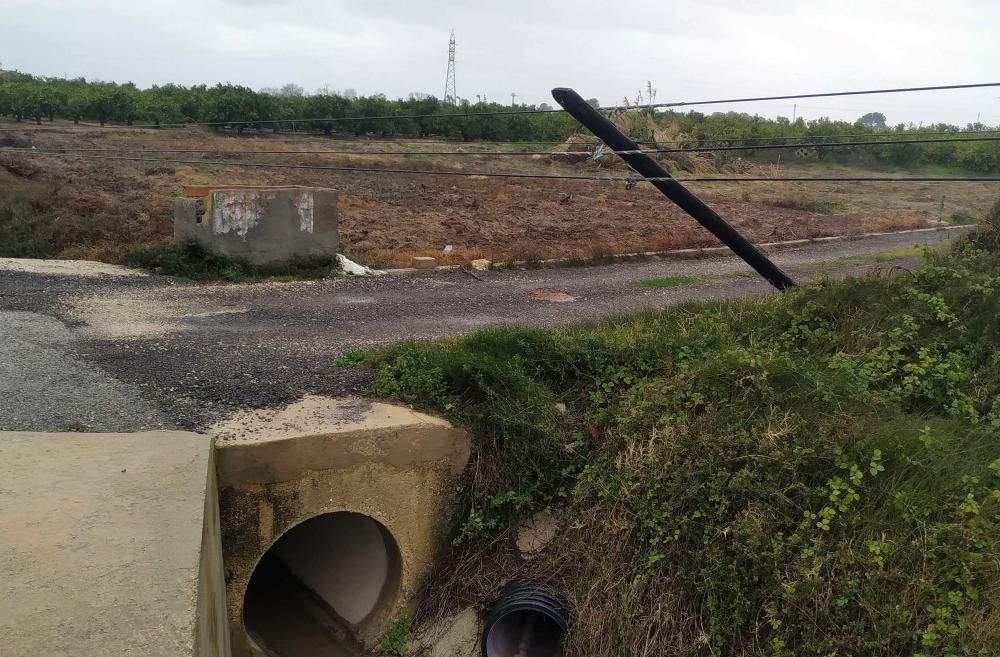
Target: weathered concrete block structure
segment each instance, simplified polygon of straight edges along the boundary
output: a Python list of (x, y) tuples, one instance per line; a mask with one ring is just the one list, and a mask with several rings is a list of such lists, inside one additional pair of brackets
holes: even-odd
[(390, 621), (404, 610), (429, 571), (443, 535), (449, 509), (470, 453), (468, 435), (445, 421), (402, 407), (363, 400), (309, 397), (280, 411), (248, 411), (215, 428), (222, 521), (222, 538), (233, 656), (355, 655), (379, 641)]
[(214, 252), (247, 259), (251, 264), (264, 265), (285, 262), (295, 257), (321, 256), (336, 256), (338, 245), (336, 193), (330, 190), (298, 187), (235, 186), (190, 186), (185, 188), (185, 198), (176, 199), (174, 218), (174, 240), (195, 239)]
[(133, 434), (113, 434), (0, 432), (0, 580), (3, 592), (0, 608), (0, 653), (6, 657), (76, 657), (82, 655), (126, 657), (228, 657), (229, 649), (212, 439), (207, 436), (186, 432), (159, 431)]

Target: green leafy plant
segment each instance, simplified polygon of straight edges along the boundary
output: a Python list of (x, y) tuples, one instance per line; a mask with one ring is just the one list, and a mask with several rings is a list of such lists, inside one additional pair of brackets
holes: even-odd
[(397, 657), (401, 657), (406, 654), (411, 638), (412, 622), (408, 615), (400, 615), (391, 622), (386, 630), (381, 643), (381, 654)]

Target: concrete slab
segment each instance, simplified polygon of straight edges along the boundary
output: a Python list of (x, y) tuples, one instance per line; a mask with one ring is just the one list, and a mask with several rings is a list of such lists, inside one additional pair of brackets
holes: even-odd
[(0, 608), (0, 653), (6, 657), (71, 656), (106, 657), (177, 657), (183, 655), (227, 657), (229, 653), (212, 444), (210, 437), (186, 432), (160, 431), (130, 434), (0, 432), (0, 580), (4, 584)]
[(433, 270), (436, 266), (436, 260), (434, 257), (422, 256), (413, 256), (411, 263), (413, 268), (419, 270)]

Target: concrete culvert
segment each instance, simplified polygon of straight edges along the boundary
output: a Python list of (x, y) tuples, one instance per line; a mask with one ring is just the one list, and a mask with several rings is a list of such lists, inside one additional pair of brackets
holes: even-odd
[(490, 610), (484, 625), (481, 645), (482, 657), (555, 657), (560, 654), (563, 640), (568, 627), (568, 612), (555, 595), (543, 587), (532, 583), (523, 583), (508, 587)]
[(368, 623), (380, 620), (380, 612), (391, 606), (400, 588), (400, 553), (395, 541), (384, 527), (369, 516), (349, 511), (321, 514), (298, 524), (281, 536), (261, 558), (251, 576), (244, 599), (243, 622), (256, 653), (268, 657), (354, 656), (363, 652), (360, 637)]

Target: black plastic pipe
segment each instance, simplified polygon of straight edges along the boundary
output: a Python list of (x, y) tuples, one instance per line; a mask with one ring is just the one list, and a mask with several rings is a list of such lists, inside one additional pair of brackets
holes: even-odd
[(481, 640), (481, 657), (555, 657), (560, 654), (563, 639), (568, 628), (569, 614), (558, 595), (539, 583), (526, 582), (508, 586), (491, 608), (487, 615)]

